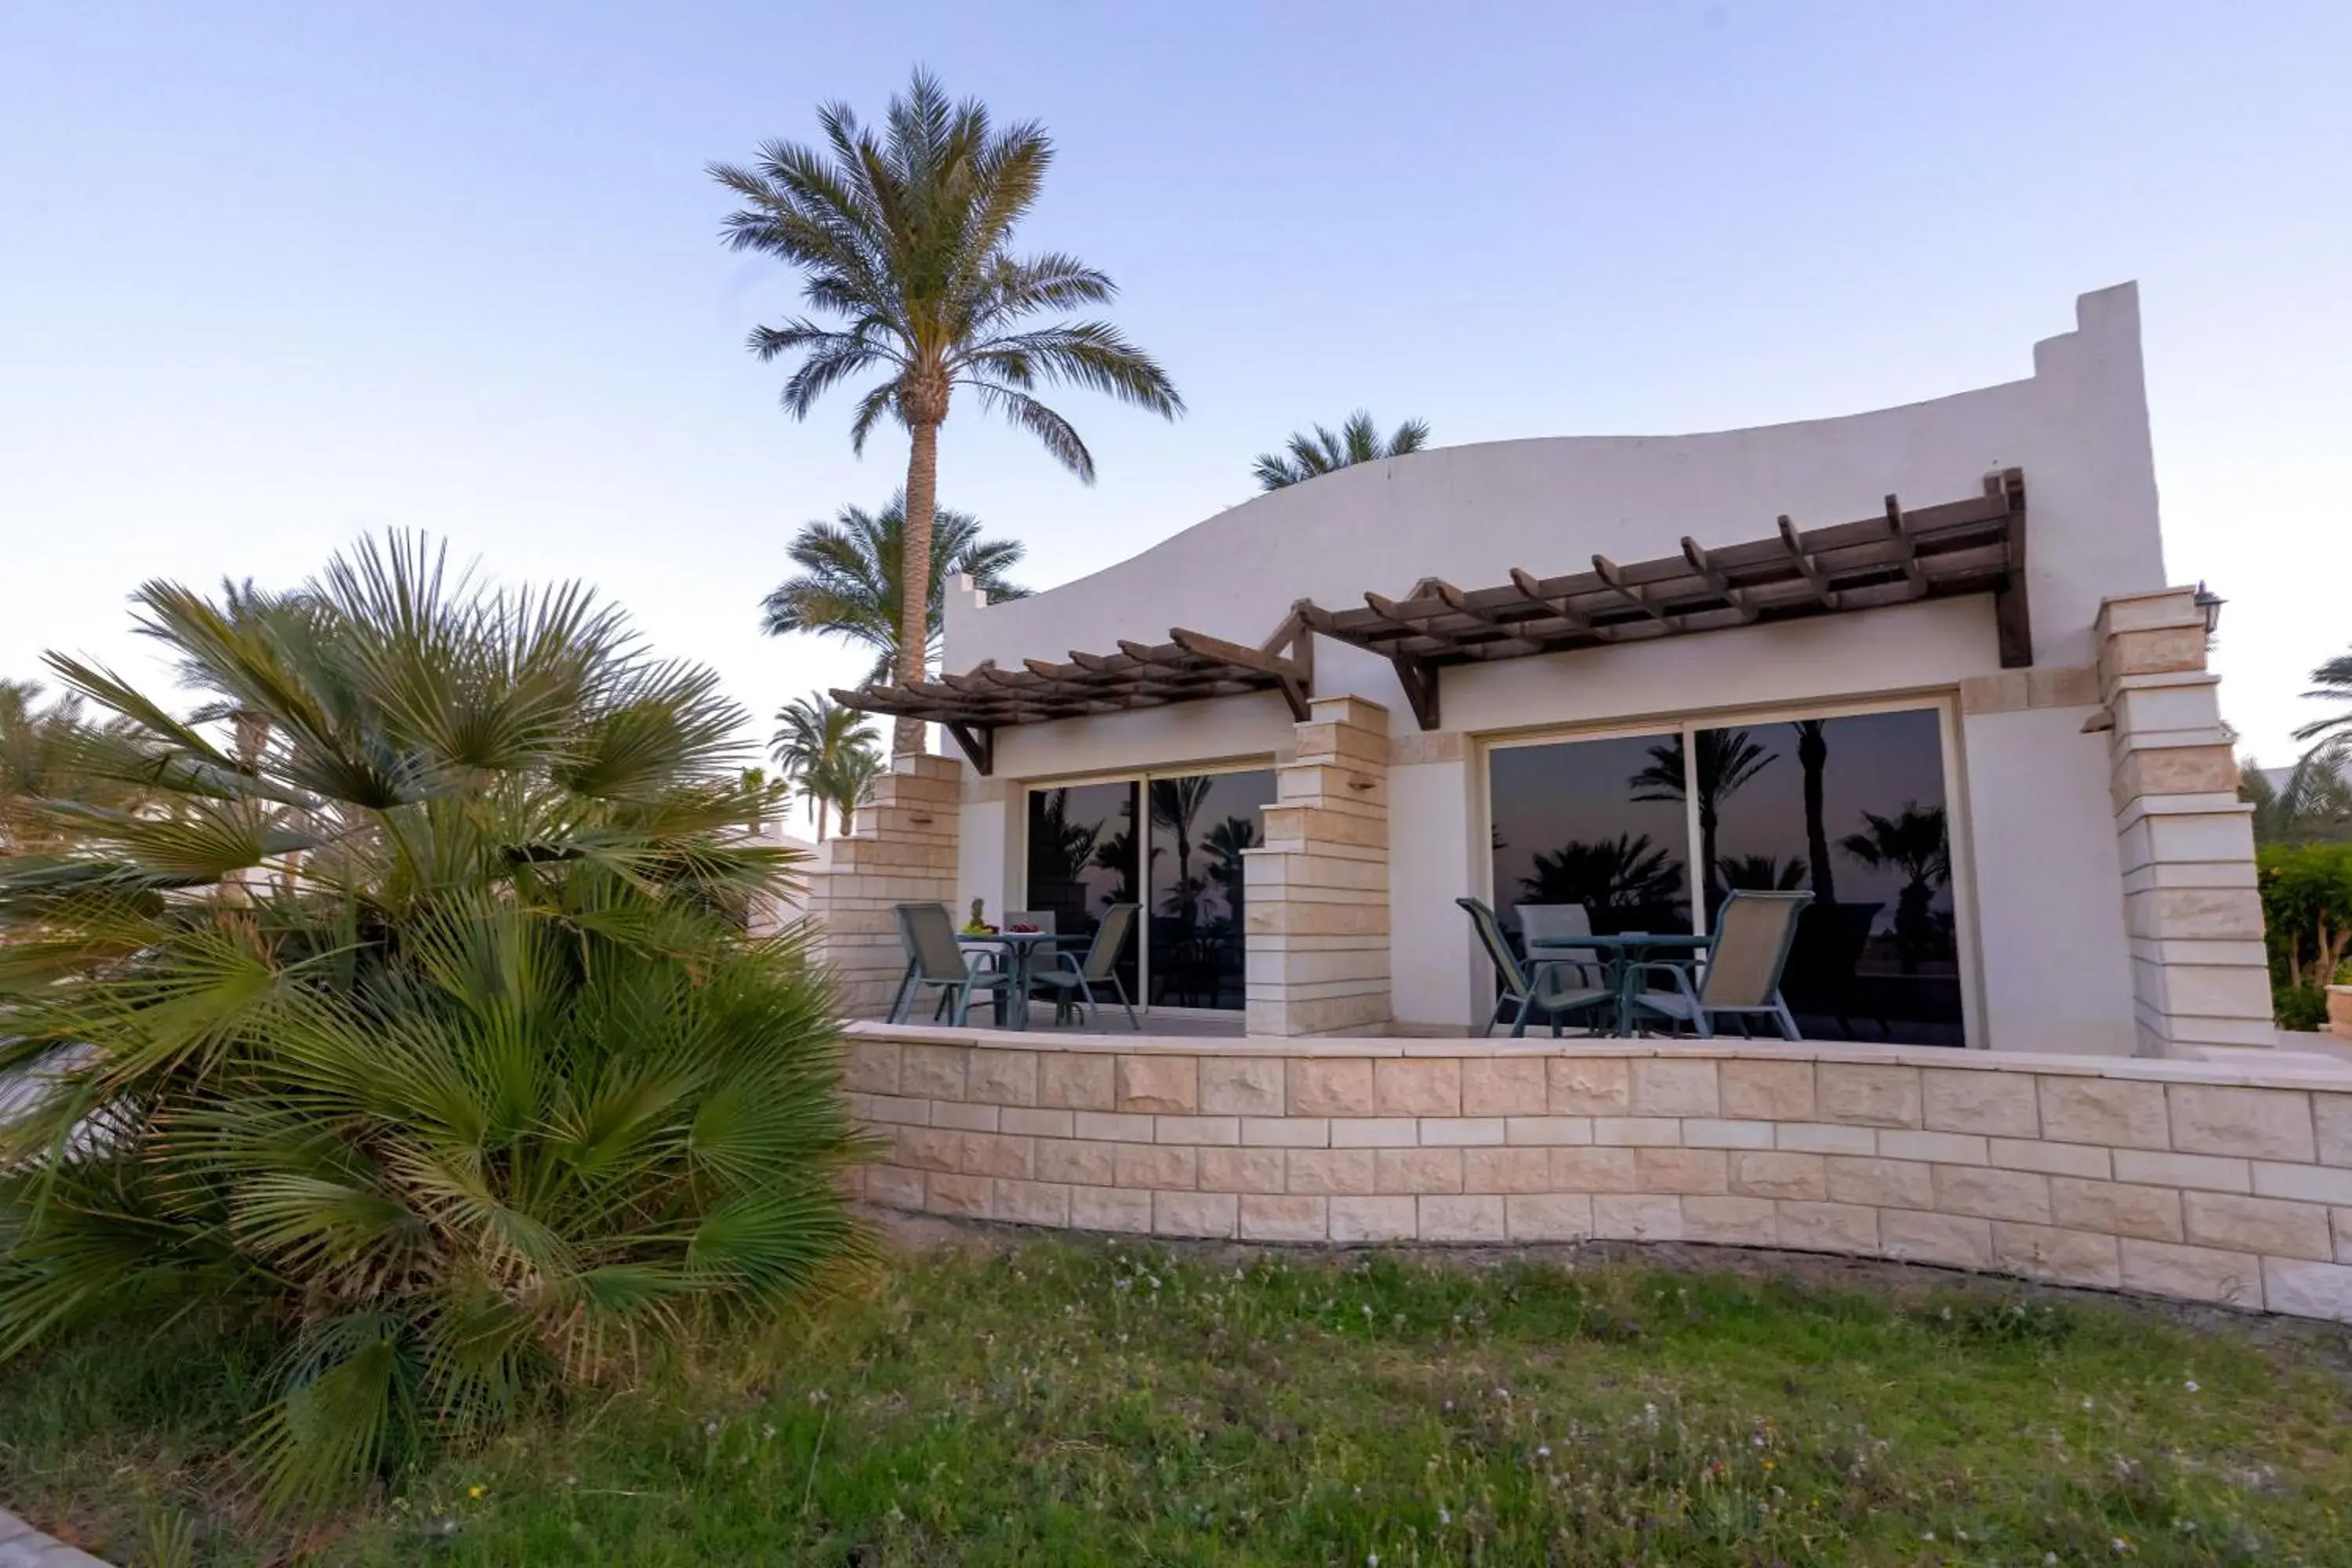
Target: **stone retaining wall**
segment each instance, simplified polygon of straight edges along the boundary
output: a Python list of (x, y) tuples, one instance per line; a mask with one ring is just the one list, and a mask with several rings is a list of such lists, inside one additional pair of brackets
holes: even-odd
[(2254, 1066), (1810, 1046), (1164, 1039), (1062, 1036), (1034, 1048), (986, 1031), (852, 1025), (845, 1075), (854, 1112), (889, 1145), (856, 1179), (866, 1200), (898, 1208), (1087, 1230), (1309, 1243), (1675, 1240), (1877, 1256), (2352, 1321), (2352, 1073), (2315, 1057)]

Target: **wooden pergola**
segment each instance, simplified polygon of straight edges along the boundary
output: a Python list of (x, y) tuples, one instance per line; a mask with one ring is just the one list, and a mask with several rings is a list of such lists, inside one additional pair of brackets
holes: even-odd
[(1257, 648), (1183, 628), (1171, 628), (1167, 644), (1149, 645), (1122, 640), (1114, 655), (1072, 651), (1066, 664), (1030, 658), (1020, 670), (1006, 670), (987, 660), (967, 674), (950, 674), (908, 685), (833, 691), (835, 700), (857, 710), (940, 722), (982, 776), (993, 772), (993, 731), (1001, 727), (1141, 709), (1209, 698), (1272, 690), (1283, 696), (1295, 718), (1303, 721), (1312, 685), (1312, 641), (1295, 616)]
[(1031, 659), (1017, 672), (989, 665), (908, 685), (834, 692), (846, 707), (942, 723), (982, 773), (992, 772), (994, 729), (1260, 690), (1277, 690), (1300, 720), (1312, 691), (1312, 637), (1319, 634), (1389, 658), (1421, 729), (1439, 727), (1439, 671), (1452, 666), (1638, 642), (1967, 594), (1991, 594), (2001, 667), (2025, 668), (2033, 662), (2026, 575), (2027, 507), (2021, 469), (1987, 475), (1981, 495), (1912, 510), (1889, 494), (1881, 516), (1803, 531), (1783, 514), (1773, 537), (1709, 549), (1684, 537), (1680, 555), (1622, 565), (1596, 553), (1590, 571), (1544, 578), (1514, 567), (1508, 584), (1466, 590), (1431, 577), (1397, 601), (1368, 591), (1362, 606), (1332, 611), (1303, 598), (1274, 635), (1256, 648), (1178, 627), (1159, 646), (1123, 641), (1115, 656), (1073, 652), (1066, 664)]

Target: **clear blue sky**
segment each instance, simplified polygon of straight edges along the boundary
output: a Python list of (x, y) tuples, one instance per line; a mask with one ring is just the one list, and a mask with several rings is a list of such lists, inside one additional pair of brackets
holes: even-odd
[(711, 660), (755, 712), (862, 668), (859, 655), (759, 636), (755, 612), (795, 524), (890, 492), (905, 460), (896, 431), (851, 458), (845, 402), (796, 426), (775, 408), (777, 374), (742, 352), (745, 330), (794, 308), (788, 278), (714, 241), (727, 203), (700, 170), (775, 136), (809, 140), (821, 99), (877, 110), (919, 59), (1006, 116), (1042, 119), (1062, 150), (1028, 243), (1080, 252), (1123, 285), (1116, 319), (1171, 367), (1193, 411), (1172, 426), (1077, 392), (1064, 397), (1101, 464), (1089, 491), (1018, 435), (962, 408), (944, 438), (942, 499), (1029, 542), (1028, 581), (1050, 584), (1102, 566), (1250, 494), (1249, 458), (1301, 424), (1367, 404), (1386, 420), (1426, 416), (1442, 443), (1556, 434), (1689, 431), (1839, 414), (2025, 375), (2032, 340), (2067, 329), (2078, 291), (2139, 279), (2171, 576), (2210, 579), (2231, 600), (2220, 654), (2227, 713), (2265, 758), (2284, 761), (2306, 671), (2352, 641), (2351, 395), (2352, 5), (147, 5), (5, 0), (0, 37), (0, 671), (22, 675), (53, 645), (140, 663), (122, 598), (144, 576), (293, 582), (362, 530), (427, 527), (504, 577), (584, 576), (626, 604), (664, 651)]

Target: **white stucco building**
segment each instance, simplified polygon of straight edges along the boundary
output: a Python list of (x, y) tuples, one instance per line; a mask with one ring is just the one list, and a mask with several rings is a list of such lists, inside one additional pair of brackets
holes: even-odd
[(909, 896), (1055, 912), (1070, 930), (1121, 900), (1144, 906), (1130, 980), (1156, 1012), (1242, 1014), (1252, 1035), (1462, 1035), (1487, 1017), (1493, 975), (1455, 900), (1589, 905), (1595, 930), (1701, 930), (1729, 887), (1812, 887), (1816, 898), (1787, 986), (1809, 1037), (2108, 1055), (2171, 1055), (2273, 1043), (2249, 828), (2205, 665), (2203, 607), (2166, 572), (2143, 382), (2137, 289), (2128, 284), (2081, 298), (2074, 330), (2036, 344), (2024, 379), (1848, 417), (1694, 436), (1538, 439), (1444, 448), (1351, 468), (1238, 505), (1096, 575), (1002, 605), (952, 594), (940, 680), (858, 697), (862, 706), (948, 722), (961, 751), (901, 777), (824, 863), (856, 875), (811, 898), (834, 926), (835, 963), (896, 978), (887, 904)]

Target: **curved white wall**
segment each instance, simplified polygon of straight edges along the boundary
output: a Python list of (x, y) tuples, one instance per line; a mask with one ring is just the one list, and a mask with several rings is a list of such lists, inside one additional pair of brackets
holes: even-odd
[[(1339, 609), (1436, 575), (1466, 588), (1503, 583), (1514, 565), (1545, 575), (1584, 570), (1596, 552), (1627, 563), (1676, 554), (1684, 534), (1715, 546), (1769, 537), (1780, 512), (1809, 528), (1877, 515), (1890, 491), (1920, 507), (1979, 494), (1986, 473), (2015, 466), (2026, 475), (2035, 669), (2003, 675), (1988, 595), (1444, 671), (1442, 735), (1421, 737), (1389, 666), (1364, 651), (1318, 639), (1316, 691), (1384, 703), (1401, 745), (1391, 776), (1392, 986), (1401, 1026), (1456, 1031), (1477, 1013), (1484, 974), (1452, 899), (1483, 892), (1481, 735), (1728, 710), (1917, 698), (1954, 711), (1956, 800), (1973, 837), (1973, 1044), (2123, 1055), (2135, 1048), (2128, 955), (2102, 737), (2080, 730), (2095, 703), (2093, 627), (2103, 598), (2166, 585), (2139, 348), (2137, 291), (2128, 283), (2079, 299), (2076, 331), (2037, 344), (2030, 379), (1849, 417), (1696, 436), (1535, 439), (1439, 449), (1343, 471), (1236, 506), (1095, 575), (995, 606), (951, 594), (946, 621), (948, 668), (1114, 649), (1121, 639), (1160, 641), (1176, 625), (1255, 645), (1305, 596)], [(1280, 699), (1265, 693), (998, 731), (995, 780), (967, 780), (961, 893), (1005, 908), (1021, 900), (1022, 781), (1286, 754), (1292, 726)]]

